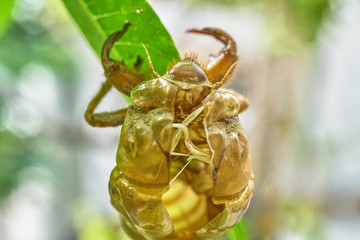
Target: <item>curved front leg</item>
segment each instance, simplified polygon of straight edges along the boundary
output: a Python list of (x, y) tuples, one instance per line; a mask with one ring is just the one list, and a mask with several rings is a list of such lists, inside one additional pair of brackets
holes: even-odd
[[(148, 79), (146, 76), (140, 73), (139, 73), (137, 69), (130, 68), (121, 62), (115, 61), (109, 57), (111, 49), (112, 49), (116, 41), (117, 41), (125, 34), (130, 24), (128, 23), (124, 25), (122, 30), (114, 33), (108, 37), (102, 48), (101, 60), (103, 67), (105, 71), (105, 75), (109, 80), (114, 87), (121, 92), (127, 95), (130, 95), (131, 90), (139, 83)], [(139, 62), (136, 67), (138, 68), (141, 62)]]
[[(218, 54), (218, 55), (211, 58), (206, 68), (206, 73), (210, 82), (213, 84), (217, 83), (223, 80), (224, 77), (233, 64), (238, 61), (238, 57), (236, 53), (236, 44), (232, 37), (220, 29), (207, 27), (202, 29), (190, 29), (186, 32), (203, 34), (210, 35), (221, 41), (225, 46)], [(230, 77), (228, 74), (226, 81)], [(226, 82), (224, 81), (222, 84)]]

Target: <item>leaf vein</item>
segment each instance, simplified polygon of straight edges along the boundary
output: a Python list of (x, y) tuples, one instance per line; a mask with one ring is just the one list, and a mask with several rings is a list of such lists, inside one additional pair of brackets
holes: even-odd
[[(80, 3), (83, 7), (85, 11), (90, 17), (90, 18), (95, 19), (94, 16), (93, 12), (91, 11), (90, 10), (87, 5), (86, 5), (84, 1), (80, 0), (79, 1)], [(97, 21), (94, 21), (94, 24), (97, 29), (100, 33), (101, 34), (103, 35), (104, 39), (106, 39), (108, 37), (105, 32)], [(116, 51), (114, 51), (116, 55), (120, 60), (120, 54)], [(90, 14), (91, 13), (93, 14)]]
[(98, 14), (99, 15), (94, 15), (94, 19), (96, 20), (104, 18), (111, 17), (119, 15), (126, 15), (130, 13), (135, 13), (131, 11), (127, 12), (121, 11), (113, 11), (115, 12), (110, 12)]

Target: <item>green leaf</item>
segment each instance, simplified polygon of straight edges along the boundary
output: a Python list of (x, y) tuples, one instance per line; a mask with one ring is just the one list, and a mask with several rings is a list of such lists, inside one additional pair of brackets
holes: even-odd
[(242, 221), (239, 221), (227, 234), (227, 238), (228, 236), (229, 240), (246, 240), (247, 238), (246, 236), (244, 227)]
[(144, 0), (63, 0), (68, 10), (77, 23), (80, 29), (96, 53), (100, 56), (102, 46), (107, 37), (114, 32), (121, 30), (126, 22), (130, 22), (131, 25), (125, 35), (116, 43), (112, 53), (114, 59), (124, 61), (127, 66), (133, 67), (137, 61), (139, 56), (142, 62), (140, 71), (151, 76), (147, 59), (146, 54), (141, 44), (144, 43), (148, 50), (152, 60), (155, 70), (161, 75), (166, 72), (168, 64), (179, 57), (177, 50), (169, 34), (149, 4)]
[(1, 37), (7, 28), (11, 21), (11, 12), (13, 8), (15, 1), (16, 0), (7, 0), (5, 1), (1, 1), (0, 16), (0, 37)]

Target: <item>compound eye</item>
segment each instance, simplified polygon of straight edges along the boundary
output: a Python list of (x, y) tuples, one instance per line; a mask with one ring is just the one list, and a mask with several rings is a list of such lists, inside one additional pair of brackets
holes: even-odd
[(184, 60), (174, 65), (168, 72), (169, 75), (173, 76), (173, 80), (181, 82), (186, 82), (194, 84), (197, 84), (207, 82), (207, 77), (203, 69), (195, 62), (191, 60)]

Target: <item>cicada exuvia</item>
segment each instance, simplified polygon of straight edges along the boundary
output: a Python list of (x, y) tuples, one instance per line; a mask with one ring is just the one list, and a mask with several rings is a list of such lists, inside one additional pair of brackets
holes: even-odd
[[(206, 64), (200, 65), (193, 54), (186, 57), (170, 66), (166, 74), (161, 76), (155, 72), (148, 53), (150, 68), (154, 78), (150, 79), (133, 68), (129, 68), (122, 63), (112, 60), (109, 55), (114, 43), (126, 33), (130, 24), (125, 24), (122, 30), (109, 36), (103, 47), (101, 60), (105, 71), (106, 80), (99, 91), (91, 101), (85, 113), (85, 118), (90, 125), (98, 127), (122, 126), (115, 167), (110, 175), (109, 190), (112, 204), (121, 213), (125, 230), (135, 239), (210, 239), (220, 236), (237, 223), (248, 207), (254, 186), (254, 180), (248, 147), (248, 143), (238, 117), (239, 113), (245, 110), (249, 105), (246, 97), (230, 90), (223, 89), (222, 85), (229, 79), (238, 59), (235, 42), (228, 34), (216, 28), (191, 29), (187, 32), (211, 35), (225, 44), (224, 48)], [(94, 113), (95, 108), (112, 87), (131, 97), (132, 103), (128, 108), (110, 112)]]

